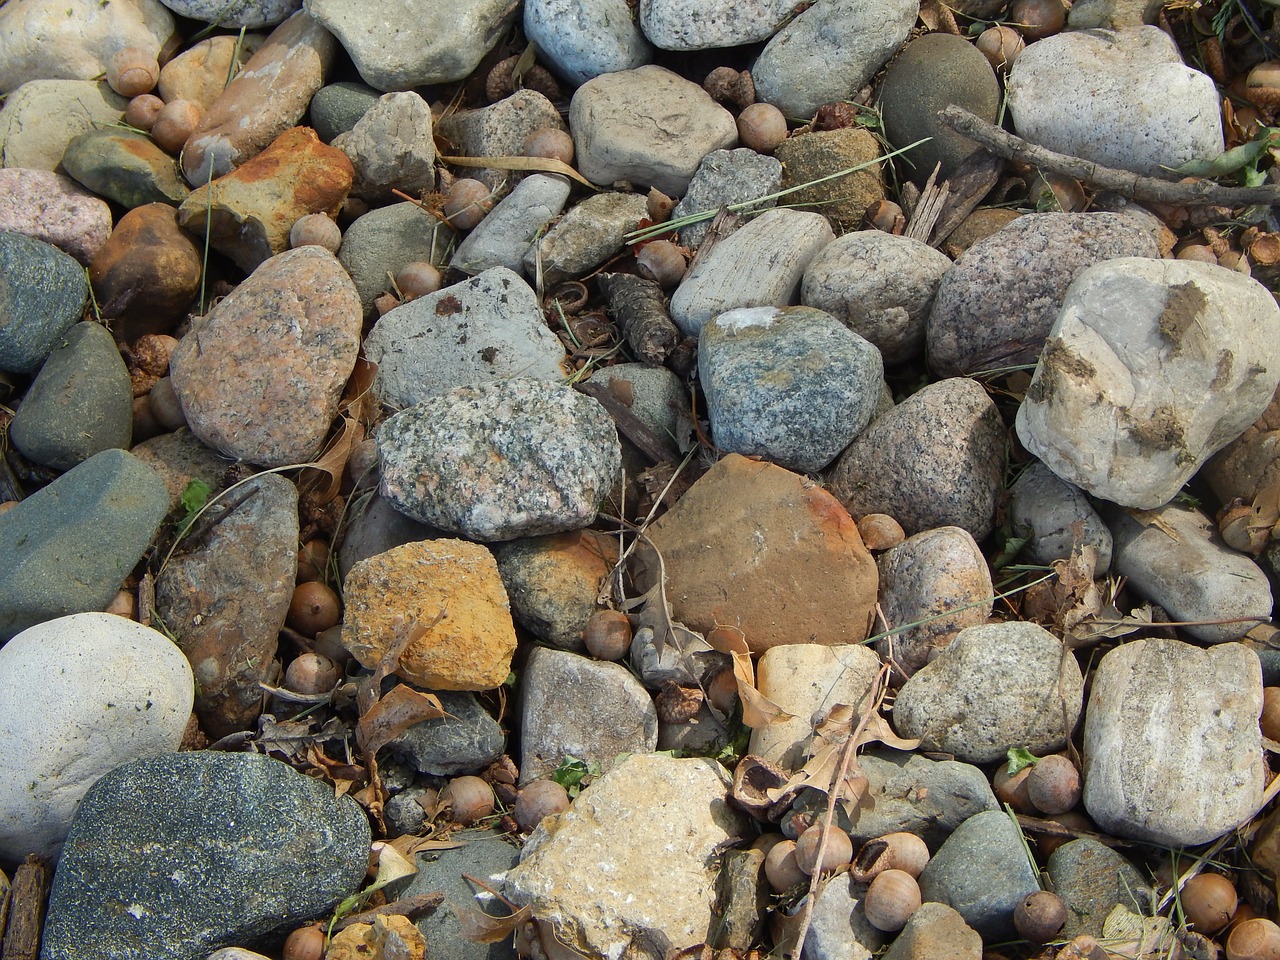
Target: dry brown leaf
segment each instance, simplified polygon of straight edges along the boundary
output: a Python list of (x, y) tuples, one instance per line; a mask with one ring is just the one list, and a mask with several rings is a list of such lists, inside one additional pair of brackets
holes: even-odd
[(1123, 614), (1113, 603), (1101, 609), (1096, 615), (1091, 615), (1081, 618), (1069, 631), (1071, 638), (1079, 645), (1089, 644), (1105, 639), (1119, 638), (1153, 626), (1153, 612), (1150, 604), (1145, 604), (1132, 610), (1128, 615)]
[(406, 858), (412, 858), (421, 852), (440, 851), (461, 848), (467, 844), (463, 842), (429, 837), (421, 837), (411, 834), (404, 834), (387, 842)]
[(357, 358), (356, 363), (345, 387), (339, 403), (338, 412), (351, 417), (368, 426), (372, 426), (378, 412), (372, 388), (378, 369), (378, 364), (361, 356)]
[(712, 649), (731, 655), (736, 686), (743, 710), (742, 723), (748, 727), (756, 728), (790, 720), (795, 718), (762, 694), (755, 686), (754, 667), (744, 633), (734, 627), (716, 627), (705, 640)]
[(450, 902), (450, 906), (458, 920), (462, 936), (471, 942), (485, 944), (497, 943), (512, 935), (532, 917), (532, 908), (527, 904), (506, 917), (494, 917), (472, 907), (461, 907)]
[(598, 188), (569, 165), (557, 159), (519, 156), (481, 157), (468, 157), (440, 156), (443, 162), (466, 167), (520, 171), (533, 171), (558, 174), (568, 177), (593, 190)]
[[(860, 722), (860, 716), (851, 706), (837, 703), (815, 729), (815, 735), (819, 743), (841, 746)], [(901, 738), (878, 712), (868, 718), (858, 736), (856, 748), (874, 742), (881, 742), (895, 749), (907, 751), (915, 750), (920, 744), (920, 739)]]
[(363, 428), (356, 419), (343, 415), (338, 432), (326, 446), (320, 456), (302, 471), (301, 487), (308, 488), (315, 486), (319, 503), (327, 503), (337, 496), (341, 486), (344, 471), (354, 445), (358, 440), (363, 438)]
[(1130, 509), (1126, 512), (1136, 521), (1145, 527), (1154, 526), (1161, 530), (1175, 542), (1180, 542), (1180, 537), (1174, 529), (1160, 517), (1156, 511), (1150, 511), (1134, 509)]
[(360, 717), (356, 731), (357, 741), (362, 751), (371, 756), (412, 726), (426, 720), (443, 717), (447, 714), (437, 696), (416, 690), (406, 684), (400, 684), (376, 701), (369, 711)]
[[(829, 794), (840, 767), (842, 744), (828, 744), (817, 751), (803, 767), (791, 776), (784, 785), (766, 790), (766, 797), (775, 803), (807, 786)], [(868, 789), (869, 781), (855, 768), (847, 771), (838, 800), (848, 816), (852, 818), (857, 805)]]

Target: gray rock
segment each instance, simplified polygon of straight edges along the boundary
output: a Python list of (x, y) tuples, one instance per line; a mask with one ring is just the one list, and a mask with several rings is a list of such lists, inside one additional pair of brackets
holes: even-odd
[(836, 874), (820, 890), (814, 904), (811, 923), (801, 956), (803, 960), (870, 960), (885, 944), (888, 935), (875, 928), (867, 919), (860, 903), (866, 892), (866, 884), (855, 883), (847, 874)]
[[(1118, 510), (1109, 514), (1115, 545), (1115, 567), (1137, 593), (1162, 606), (1174, 621), (1211, 622), (1179, 628), (1202, 642), (1217, 643), (1239, 639), (1254, 627), (1269, 620), (1274, 604), (1268, 576), (1252, 558), (1225, 545), (1213, 520), (1195, 508), (1171, 503), (1139, 518)], [(1243, 617), (1257, 617), (1253, 622), (1211, 623)]]
[(524, 32), (529, 41), (536, 44), (539, 54), (557, 74), (576, 87), (599, 75), (637, 68), (652, 61), (653, 50), (635, 21), (632, 9), (624, 0), (526, 0), (523, 13)]
[(96, 193), (130, 209), (154, 202), (178, 205), (190, 192), (176, 160), (167, 154), (148, 137), (119, 129), (95, 129), (79, 135), (71, 140), (63, 156), (62, 167), (76, 180)]
[(594, 379), (605, 384), (615, 395), (621, 394), (630, 399), (629, 410), (663, 440), (667, 451), (674, 460), (680, 457), (681, 418), (687, 422), (690, 412), (689, 391), (679, 376), (669, 369), (634, 362), (613, 365), (597, 373)]
[(697, 336), (712, 317), (738, 307), (785, 306), (797, 299), (801, 277), (812, 258), (835, 238), (830, 226), (821, 214), (791, 209), (773, 209), (765, 212), (718, 243), (685, 277), (671, 298), (670, 311), (673, 320), (687, 336)]
[(937, 181), (945, 180), (978, 146), (936, 120), (936, 113), (950, 104), (961, 106), (988, 122), (995, 122), (1001, 98), (999, 84), (988, 61), (966, 38), (943, 33), (929, 33), (910, 42), (887, 70), (880, 87), (879, 101), (886, 137), (895, 148), (903, 148), (924, 138), (932, 138), (909, 151), (904, 158), (910, 169), (910, 179), (922, 187), (938, 162), (943, 165)]
[(521, 539), (497, 546), (494, 551), (515, 619), (538, 638), (557, 648), (581, 652), (585, 648), (582, 633), (591, 615), (597, 608), (597, 599), (603, 582), (618, 561), (619, 548), (616, 538), (590, 531), (574, 531), (569, 533)]
[(394, 276), (408, 263), (421, 261), (442, 264), (447, 252), (449, 232), (414, 203), (406, 201), (374, 209), (358, 218), (345, 230), (338, 258), (354, 282), (366, 317), (373, 315), (375, 298), (392, 289), (388, 273)]
[(961, 630), (933, 661), (919, 670), (901, 687), (894, 705), (894, 723), (902, 736), (922, 739), (922, 748), (945, 751), (972, 763), (988, 763), (1004, 757), (1010, 748), (1023, 747), (1040, 756), (1061, 748), (1068, 741), (1080, 715), (1083, 701), (1083, 678), (1075, 656), (1052, 634), (1035, 623), (1015, 621), (972, 626)]
[(980, 960), (983, 954), (982, 937), (968, 925), (957, 911), (944, 904), (931, 902), (923, 904), (909, 919), (906, 925), (883, 956), (885, 960)]
[(1226, 643), (1205, 650), (1174, 640), (1140, 639), (1125, 643), (1105, 654), (1096, 667), (1084, 723), (1084, 804), (1090, 816), (1109, 834), (1174, 846), (1205, 844), (1252, 818), (1261, 806), (1265, 770), (1257, 721), (1262, 705), (1261, 668), (1256, 654), (1240, 644)]
[[(130, 762), (103, 777), (86, 794), (68, 835), (53, 883), (41, 954), (47, 960), (131, 960), (142, 955), (155, 960), (195, 960), (225, 945), (278, 940), (300, 924), (322, 914), (363, 885), (371, 836), (365, 812), (349, 797), (335, 798), (332, 788), (266, 756), (202, 751), (180, 753)], [(210, 869), (210, 856), (216, 854), (218, 869)]]
[(1068, 16), (1068, 24), (1072, 30), (1095, 29), (1118, 29), (1156, 23), (1161, 5), (1160, 0), (1080, 0), (1072, 6)]
[(658, 751), (673, 750), (683, 751), (678, 755), (715, 756), (732, 744), (733, 732), (712, 711), (704, 701), (690, 720), (677, 722), (667, 722), (660, 719), (657, 747)]
[(1083, 492), (1077, 487), (1060, 479), (1042, 463), (1035, 462), (1028, 466), (1010, 488), (1009, 518), (1014, 534), (1027, 539), (1023, 555), (1034, 563), (1047, 564), (1069, 557), (1076, 546), (1092, 546), (1096, 552), (1093, 573), (1095, 577), (1103, 577), (1111, 565), (1113, 541), (1111, 532)]
[(625, 235), (639, 226), (641, 220), (647, 216), (647, 203), (644, 195), (604, 192), (588, 197), (573, 207), (524, 253), (523, 264), (525, 275), (531, 278), (537, 277), (540, 262), (542, 282), (547, 289), (561, 281), (587, 273), (622, 251)]
[(351, 81), (344, 81), (323, 86), (312, 98), (309, 108), (309, 122), (323, 142), (330, 143), (342, 133), (351, 131), (367, 110), (379, 100), (379, 93), (367, 84)]
[[(1123, 30), (1071, 30), (1031, 45), (1018, 57), (1007, 82), (1008, 106), (1019, 136), (1049, 149), (1099, 163), (1152, 176), (1165, 176), (1167, 170), (1191, 161), (1215, 159), (1224, 149), (1218, 96), (1210, 76), (1183, 64), (1177, 44), (1157, 27), (1139, 26)], [(1091, 78), (1087, 85), (1076, 83), (1083, 71)]]
[(635, 631), (629, 653), (629, 663), (632, 670), (646, 688), (657, 691), (668, 681), (687, 686), (699, 686), (721, 669), (731, 664), (731, 656), (716, 651), (697, 634), (667, 637), (660, 652), (655, 642), (652, 627), (643, 626)]
[(382, 402), (399, 409), (464, 385), (476, 386), (520, 376), (557, 383), (564, 381), (564, 347), (545, 323), (536, 295), (524, 280), (504, 266), (487, 269), (474, 278), (415, 299), (384, 314), (375, 324), (364, 342), (365, 357), (379, 365), (373, 388)]
[(972, 379), (954, 378), (930, 384), (878, 417), (847, 449), (828, 474), (828, 486), (854, 516), (884, 512), (897, 519), (909, 536), (938, 526), (955, 525), (968, 531), (977, 541), (983, 539), (993, 527), (997, 496), (1002, 488), (1007, 437), (999, 413), (984, 389)]
[[(388, 828), (388, 835), (421, 834), (426, 823), (426, 809), (418, 801), (419, 796), (424, 798), (428, 795), (423, 788), (403, 791), (389, 798), (383, 807), (383, 816)], [(379, 775), (386, 776), (380, 765)]]
[[(517, 379), (455, 389), (401, 411), (383, 423), (377, 438), (382, 469), (381, 492), (397, 509), (421, 521), (456, 534), (483, 541), (500, 540), (578, 529), (592, 522), (619, 469), (620, 449), (612, 420), (598, 403), (567, 387), (529, 379)], [(477, 464), (486, 464), (483, 482), (477, 482)]]
[(89, 296), (89, 284), (84, 270), (74, 259), (48, 244), (16, 233), (0, 231), (0, 370), (16, 373), (29, 373), (38, 369), (71, 327), (81, 319)]
[[(959, 630), (986, 622), (992, 613), (994, 592), (987, 561), (971, 535), (960, 527), (946, 526), (920, 532), (878, 556), (881, 605), (886, 622), (899, 631), (874, 643), (877, 651), (888, 663), (890, 659), (908, 678), (927, 663), (931, 656), (949, 645)], [(906, 624), (920, 625), (902, 629)]]
[(974, 815), (956, 828), (939, 849), (919, 877), (922, 899), (950, 905), (988, 943), (1017, 938), (1013, 923), (1013, 910), (1024, 896), (1039, 889), (1038, 878), (1030, 863), (1020, 832), (1012, 819), (1005, 812), (989, 811)]
[(716, 950), (728, 947), (738, 950), (746, 950), (758, 941), (769, 903), (769, 891), (763, 872), (765, 850), (750, 848), (743, 850), (725, 851), (718, 883), (715, 932), (707, 940)]
[(391, 199), (394, 189), (414, 196), (429, 192), (434, 188), (436, 151), (432, 133), (432, 116), (430, 106), (415, 92), (387, 93), (364, 112), (349, 133), (336, 137), (333, 145), (344, 150), (356, 173), (352, 194), (369, 200), (382, 201)]
[(688, 51), (737, 46), (767, 40), (793, 10), (786, 0), (747, 0), (741, 3), (730, 0), (641, 0), (639, 8), (640, 25), (647, 39), (661, 50)]
[(1209, 457), (1246, 430), (1266, 408), (1280, 381), (1280, 308), (1263, 285), (1220, 266), (1177, 260), (1119, 259), (1089, 268), (1071, 286), (1016, 418), (1017, 432), (1025, 447), (1059, 476), (1089, 493), (1122, 505), (1150, 509), (1166, 504)]
[(950, 833), (972, 816), (985, 811), (999, 811), (1000, 807), (985, 774), (977, 767), (953, 760), (935, 761), (918, 754), (881, 749), (859, 755), (859, 764), (869, 783), (867, 795), (869, 802), (863, 806), (850, 832), (855, 842), (862, 842), (899, 831), (915, 833), (923, 838), (932, 850), (936, 850)]
[(104, 246), (112, 230), (112, 212), (104, 200), (84, 189), (72, 179), (46, 170), (9, 168), (0, 170), (0, 232), (12, 232), (48, 243), (73, 256), (87, 266)]
[(697, 85), (661, 67), (651, 65), (599, 76), (583, 84), (572, 97), (569, 119), (579, 171), (593, 183), (608, 185), (622, 179), (653, 187), (671, 196), (682, 196), (703, 157), (713, 151), (737, 145), (735, 118)]
[(470, 233), (458, 247), (450, 262), (451, 267), (469, 274), (477, 274), (496, 267), (503, 267), (516, 272), (522, 271), (526, 255), (535, 240), (552, 220), (559, 215), (571, 191), (568, 179), (555, 175), (533, 174), (521, 181)]
[(7, 559), (0, 567), (0, 643), (33, 625), (65, 615), (104, 610), (150, 544), (169, 507), (166, 489), (154, 470), (122, 450), (111, 449), (95, 455), (0, 516), (0, 555)]
[[(459, 155), (478, 158), (523, 155), (524, 141), (535, 129), (550, 128), (564, 131), (568, 129), (557, 108), (545, 95), (534, 90), (522, 89), (486, 107), (453, 113), (439, 120), (437, 133), (453, 147)], [(523, 175), (518, 171), (468, 167), (465, 175), (487, 184), (496, 193), (504, 193), (508, 186), (519, 181)]]
[[(864, 0), (818, 0), (791, 20), (773, 37), (750, 69), (759, 99), (778, 107), (788, 117), (811, 118), (822, 104), (851, 98), (906, 41), (920, 9), (916, 0), (893, 0), (889, 3)], [(784, 4), (783, 14), (791, 12)]]
[[(716, 150), (706, 155), (698, 166), (683, 198), (672, 211), (672, 220), (699, 213), (716, 213), (721, 207), (753, 201), (779, 191), (783, 169), (778, 160), (747, 148)], [(679, 237), (681, 245), (696, 249), (710, 229), (711, 219), (680, 228)], [(751, 211), (757, 213), (776, 205), (776, 199), (753, 204)]]
[(816, 254), (805, 270), (801, 290), (801, 303), (828, 312), (878, 348), (888, 366), (915, 358), (924, 349), (926, 324), (938, 287), (953, 264), (944, 254), (919, 241), (869, 229), (839, 237)]
[(301, 5), (301, 0), (163, 0), (165, 6), (179, 15), (223, 27), (245, 27), (250, 29), (278, 24), (296, 11)]
[(761, 456), (797, 472), (814, 473), (828, 465), (870, 422), (879, 400), (884, 368), (878, 349), (825, 312), (807, 307), (747, 307), (720, 313), (703, 326), (698, 346), (699, 379), (706, 394), (707, 412), (715, 444), (720, 450)]
[(68, 470), (94, 454), (111, 448), (128, 449), (132, 433), (132, 391), (129, 373), (112, 336), (101, 324), (85, 321), (71, 327), (45, 361), (9, 425), (9, 438), (21, 453), (35, 462), (59, 470)]
[(127, 101), (110, 90), (106, 83), (83, 80), (31, 80), (9, 94), (0, 110), (0, 166), (57, 171), (68, 145), (76, 136), (100, 126), (116, 124), (121, 120)]
[(176, 431), (165, 433), (136, 445), (130, 450), (131, 454), (154, 469), (168, 489), (170, 511), (179, 507), (183, 493), (192, 480), (199, 479), (215, 491), (224, 485), (223, 477), (231, 463), (203, 444), (184, 427)]
[(657, 739), (657, 715), (653, 700), (643, 686), (620, 664), (598, 661), (566, 651), (536, 646), (530, 655), (521, 678), (522, 713), (520, 781), (522, 785), (552, 774), (567, 757), (600, 764), (608, 770), (621, 754), (642, 754), (654, 751)]
[(391, 752), (404, 760), (421, 774), (446, 777), (476, 773), (498, 758), (505, 749), (505, 737), (498, 723), (478, 701), (473, 693), (441, 691), (436, 694), (448, 716), (426, 720), (412, 726), (388, 745)]
[[(448, 83), (466, 78), (496, 44), (511, 24), (516, 9), (504, 0), (466, 0), (443, 8), (424, 10), (410, 0), (373, 3), (348, 0), (304, 0), (304, 9), (338, 38), (365, 82), (381, 91), (401, 91), (429, 84)], [(382, 29), (382, 24), (395, 24), (394, 29)]]
[(190, 715), (193, 691), (191, 669), (182, 654), (165, 635), (127, 619), (103, 613), (83, 613), (44, 622), (24, 631), (0, 649), (0, 720), (5, 732), (0, 751), (0, 855), (17, 862), (31, 852), (56, 857), (84, 792), (102, 775), (129, 760), (177, 750)]
[(369, 558), (406, 543), (437, 538), (444, 535), (441, 531), (421, 523), (399, 512), (383, 497), (373, 493), (348, 508), (348, 518), (338, 555), (339, 574), (344, 581), (351, 568), (358, 562)]
[(1065, 938), (1085, 935), (1102, 939), (1105, 920), (1117, 904), (1142, 916), (1152, 916), (1152, 890), (1144, 875), (1121, 854), (1092, 838), (1080, 838), (1063, 844), (1050, 855), (1046, 868), (1052, 883), (1051, 888), (1063, 901), (1067, 909), (1067, 919), (1060, 935)]
[(1158, 247), (1147, 231), (1127, 217), (1106, 213), (1069, 214), (1051, 213), (1022, 215), (991, 236), (969, 248), (942, 279), (928, 320), (927, 339), (929, 366), (946, 377), (1035, 362), (1056, 319), (1072, 282), (1090, 266), (1121, 257), (1158, 257)]

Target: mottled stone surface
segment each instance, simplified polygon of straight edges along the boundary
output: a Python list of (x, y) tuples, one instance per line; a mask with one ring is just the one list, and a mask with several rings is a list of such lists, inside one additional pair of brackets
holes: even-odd
[[(80, 183), (102, 196), (130, 209), (154, 202), (179, 204), (190, 192), (176, 160), (165, 152), (148, 137), (128, 131), (107, 128), (88, 131), (71, 140), (62, 159), (62, 168)], [(110, 217), (108, 209), (107, 220), (109, 230)]]
[(422, 97), (412, 92), (385, 94), (364, 112), (349, 133), (336, 138), (333, 145), (342, 149), (351, 161), (355, 171), (354, 195), (373, 201), (385, 201), (392, 198), (394, 189), (416, 197), (434, 189), (436, 152), (432, 132), (432, 117), (430, 107)]
[[(751, 201), (779, 191), (783, 170), (780, 161), (747, 148), (737, 148), (730, 150), (717, 150), (710, 153), (700, 162), (684, 196), (672, 211), (673, 221), (692, 214), (717, 212), (722, 207)], [(710, 229), (711, 218), (680, 228), (680, 243), (695, 250)], [(751, 212), (757, 213), (776, 205), (776, 199), (752, 204)]]
[[(536, 129), (549, 128), (567, 132), (568, 128), (556, 107), (545, 95), (534, 90), (522, 89), (486, 107), (455, 112), (440, 119), (436, 132), (449, 144), (456, 155), (478, 158), (521, 155), (525, 139)], [(468, 167), (465, 176), (479, 180), (501, 195), (524, 175), (521, 171)]]
[(767, 40), (791, 12), (791, 6), (784, 0), (747, 0), (743, 2), (727, 2), (723, 0), (641, 0), (639, 7), (639, 23), (647, 39), (661, 50), (687, 51), (736, 46)]
[(412, 726), (389, 744), (389, 750), (422, 774), (447, 777), (480, 772), (503, 753), (506, 738), (499, 724), (470, 692), (437, 691), (436, 695), (447, 715), (422, 721)]
[(373, 669), (405, 630), (423, 632), (409, 643), (400, 657), (395, 674), (428, 690), (488, 690), (506, 681), (516, 642), (507, 596), (492, 554), (482, 546), (458, 540), (440, 539), (407, 543), (355, 564), (347, 575), (343, 592), (346, 608), (342, 643), (362, 664)]
[(316, 245), (286, 251), (266, 262), (203, 318), (203, 322), (180, 342), (170, 362), (173, 384), (193, 432), (206, 444), (231, 457), (269, 466), (306, 462), (317, 453), (335, 415), (340, 394), (355, 364), (362, 315), (354, 285), (333, 256)]
[(652, 61), (653, 50), (634, 18), (633, 10), (625, 0), (527, 0), (523, 6), (523, 26), (526, 37), (537, 46), (541, 56), (556, 73), (576, 86), (602, 74), (632, 69)]
[(540, 262), (542, 281), (546, 287), (588, 273), (623, 250), (625, 234), (636, 229), (647, 215), (646, 199), (643, 195), (604, 192), (587, 197), (575, 205), (547, 230), (524, 254), (523, 265), (526, 275), (535, 279)]
[(0, 369), (16, 373), (31, 373), (36, 371), (69, 328), (81, 319), (89, 298), (89, 285), (82, 268), (69, 256), (47, 243), (4, 230), (0, 235)]
[(584, 646), (582, 632), (590, 616), (597, 608), (597, 599), (603, 582), (618, 561), (619, 548), (617, 538), (586, 530), (510, 541), (495, 548), (499, 570), (507, 590), (516, 619), (538, 638), (558, 648), (580, 652)]
[(1052, 882), (1050, 889), (1062, 899), (1067, 910), (1067, 919), (1062, 931), (1063, 938), (1086, 935), (1101, 939), (1107, 917), (1118, 904), (1139, 915), (1150, 917), (1152, 893), (1148, 880), (1134, 865), (1118, 852), (1092, 838), (1080, 838), (1065, 843), (1050, 855), (1046, 867)]
[(876, 929), (867, 919), (862, 904), (868, 884), (855, 882), (846, 874), (836, 874), (820, 887), (814, 905), (811, 923), (802, 954), (803, 960), (871, 960), (884, 945), (890, 935)]
[(193, 479), (199, 479), (214, 490), (222, 485), (222, 478), (231, 463), (203, 444), (186, 427), (176, 431), (165, 433), (134, 446), (129, 453), (155, 469), (168, 490), (170, 509), (177, 509), (184, 490)]
[(121, 120), (127, 101), (112, 91), (106, 83), (86, 80), (30, 80), (8, 94), (0, 111), (0, 166), (54, 171), (58, 169), (69, 142), (78, 135), (99, 126), (109, 126)]
[(860, 768), (869, 781), (867, 796), (871, 798), (850, 830), (854, 840), (864, 842), (896, 831), (907, 831), (921, 836), (932, 850), (936, 850), (954, 829), (977, 813), (1001, 810), (985, 774), (976, 766), (951, 760), (935, 761), (918, 754), (875, 748), (859, 756)]
[(956, 910), (943, 903), (924, 903), (912, 916), (884, 955), (884, 960), (980, 960), (983, 954), (982, 938)]
[(567, 178), (556, 175), (533, 174), (526, 177), (484, 217), (459, 245), (450, 262), (452, 268), (472, 275), (498, 266), (517, 272), (521, 270), (535, 240), (561, 212), (570, 192), (570, 183)]
[(182, 16), (226, 27), (240, 27), (255, 28), (276, 24), (297, 10), (302, 0), (164, 0), (166, 6)]
[(449, 230), (441, 226), (438, 230), (433, 227), (436, 221), (412, 202), (406, 201), (374, 209), (361, 216), (346, 228), (338, 257), (356, 285), (365, 315), (374, 315), (373, 304), (378, 295), (393, 290), (388, 274), (394, 276), (408, 263), (419, 261), (441, 264), (446, 255)]
[(18, 233), (50, 244), (69, 254), (87, 265), (106, 241), (111, 231), (112, 214), (106, 203), (66, 177), (46, 170), (6, 168), (0, 170), (0, 231)]
[[(811, 184), (787, 196), (785, 203), (807, 205), (801, 208), (822, 214), (841, 232), (859, 229), (869, 205), (886, 196), (880, 163), (874, 162), (883, 153), (879, 143), (866, 129), (842, 128), (835, 130), (813, 132), (785, 140), (773, 153), (783, 165), (782, 189)], [(813, 182), (856, 166), (864, 166), (862, 170), (820, 183)]]
[(339, 545), (338, 560), (339, 575), (345, 578), (354, 564), (406, 543), (436, 538), (442, 535), (440, 531), (412, 519), (397, 510), (374, 490), (357, 498), (353, 498), (348, 507), (348, 519)]

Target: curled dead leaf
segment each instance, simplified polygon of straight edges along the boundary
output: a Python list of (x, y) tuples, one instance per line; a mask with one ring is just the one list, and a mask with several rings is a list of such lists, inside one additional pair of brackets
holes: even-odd
[(497, 943), (512, 935), (526, 922), (532, 917), (532, 908), (528, 905), (521, 907), (506, 917), (495, 917), (485, 913), (474, 907), (462, 907), (450, 902), (450, 906), (458, 920), (461, 935), (471, 942), (485, 944)]
[(411, 727), (426, 720), (440, 718), (448, 715), (437, 696), (416, 690), (406, 684), (400, 684), (382, 697), (359, 719), (356, 732), (358, 744), (365, 753), (371, 756)]
[(314, 487), (319, 503), (327, 503), (337, 496), (341, 486), (344, 471), (354, 445), (364, 438), (364, 429), (356, 419), (343, 415), (337, 432), (320, 455), (302, 471), (300, 486), (309, 493)]
[(748, 754), (741, 759), (734, 769), (730, 798), (735, 805), (756, 819), (769, 821), (776, 801), (767, 794), (769, 790), (783, 786), (788, 780), (786, 773), (778, 766), (765, 758)]
[(794, 715), (789, 714), (758, 691), (755, 685), (754, 667), (744, 633), (735, 627), (719, 626), (709, 632), (706, 641), (712, 649), (729, 654), (732, 658), (734, 675), (743, 710), (742, 723), (752, 729), (794, 719)]

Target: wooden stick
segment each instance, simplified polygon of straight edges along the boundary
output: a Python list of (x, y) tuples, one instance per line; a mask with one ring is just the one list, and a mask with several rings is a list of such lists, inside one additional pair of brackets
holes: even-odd
[[(655, 463), (674, 460), (662, 438), (640, 419), (604, 385), (593, 380), (585, 380), (574, 385), (579, 391), (597, 400), (611, 415), (619, 432)], [(607, 376), (607, 367), (602, 375)]]
[(47, 897), (52, 878), (52, 869), (49, 860), (37, 854), (30, 854), (16, 870), (10, 895), (9, 917), (0, 954), (0, 960), (38, 960)]
[(1280, 204), (1280, 186), (1240, 187), (1224, 186), (1205, 179), (1190, 183), (1175, 183), (1103, 166), (1080, 158), (1058, 153), (1031, 143), (983, 120), (958, 106), (951, 105), (938, 112), (939, 121), (998, 156), (1069, 176), (1134, 199), (1173, 204), (1239, 206), (1254, 204)]
[(444, 901), (444, 894), (439, 892), (431, 892), (393, 901), (382, 906), (351, 914), (338, 921), (334, 926), (334, 932), (340, 931), (355, 923), (370, 923), (375, 916), (400, 915), (413, 920), (434, 910)]

